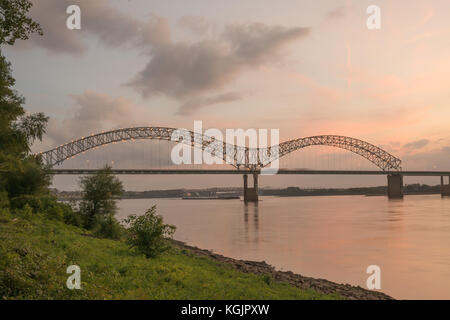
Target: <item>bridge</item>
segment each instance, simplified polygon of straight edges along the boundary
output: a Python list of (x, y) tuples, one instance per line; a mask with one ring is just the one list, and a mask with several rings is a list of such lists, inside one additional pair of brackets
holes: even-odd
[[(403, 198), (403, 176), (441, 176), (441, 192), (443, 196), (450, 196), (450, 172), (416, 171), (402, 171), (400, 159), (372, 144), (355, 138), (335, 135), (327, 135), (313, 136), (291, 140), (266, 148), (253, 148), (230, 144), (202, 134), (186, 130), (181, 133), (179, 129), (163, 127), (136, 127), (108, 131), (95, 134), (72, 141), (47, 151), (36, 154), (49, 169), (54, 174), (89, 174), (99, 171), (94, 169), (56, 169), (52, 167), (60, 165), (66, 160), (99, 147), (113, 143), (146, 139), (180, 142), (208, 153), (223, 160), (234, 168), (230, 170), (196, 170), (174, 169), (170, 170), (152, 169), (115, 169), (112, 173), (119, 174), (242, 174), (244, 181), (244, 201), (258, 201), (258, 177), (269, 164), (295, 151), (311, 146), (329, 146), (346, 150), (358, 155), (376, 165), (381, 170), (326, 170), (278, 169), (277, 174), (375, 175), (386, 175), (388, 182), (388, 198)], [(253, 176), (253, 188), (248, 187), (248, 174)], [(449, 184), (444, 184), (444, 175), (449, 177)]]

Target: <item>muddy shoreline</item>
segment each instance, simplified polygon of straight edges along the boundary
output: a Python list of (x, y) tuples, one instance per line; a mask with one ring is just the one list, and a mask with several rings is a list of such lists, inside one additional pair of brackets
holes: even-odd
[(261, 262), (241, 260), (234, 259), (214, 253), (208, 250), (202, 249), (188, 245), (180, 241), (172, 240), (172, 242), (177, 248), (188, 250), (194, 254), (200, 256), (205, 256), (217, 261), (225, 263), (242, 272), (247, 273), (251, 273), (261, 275), (268, 275), (277, 281), (286, 282), (301, 289), (312, 289), (318, 292), (326, 294), (337, 294), (346, 299), (355, 300), (393, 300), (393, 298), (381, 292), (368, 290), (358, 286), (354, 286), (347, 284), (339, 284), (323, 279), (319, 279), (307, 277), (288, 271), (279, 271), (265, 262)]

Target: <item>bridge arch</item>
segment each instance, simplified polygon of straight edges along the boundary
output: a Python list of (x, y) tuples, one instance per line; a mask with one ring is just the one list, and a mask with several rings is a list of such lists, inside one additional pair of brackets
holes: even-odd
[(347, 150), (359, 155), (368, 160), (384, 171), (387, 170), (401, 170), (401, 160), (380, 148), (374, 145), (359, 139), (345, 136), (333, 135), (319, 135), (291, 140), (279, 144), (279, 158), (300, 149), (310, 146), (318, 145), (334, 147)]
[[(189, 142), (182, 138), (182, 142), (203, 150), (212, 154), (219, 146), (223, 153), (221, 157), (225, 162), (239, 169), (241, 166), (248, 169), (257, 169), (267, 166), (273, 161), (299, 149), (315, 145), (323, 145), (335, 147), (347, 150), (359, 155), (368, 160), (383, 170), (401, 170), (401, 160), (395, 157), (377, 146), (361, 140), (345, 136), (331, 135), (324, 135), (301, 138), (283, 142), (278, 145), (263, 149), (238, 146), (217, 140), (213, 138), (186, 130), (185, 133), (190, 136)], [(163, 127), (136, 127), (113, 130), (90, 135), (59, 146), (53, 149), (36, 154), (41, 157), (44, 164), (50, 167), (57, 165), (77, 155), (106, 144), (130, 140), (149, 139), (172, 141), (172, 135), (179, 129)]]

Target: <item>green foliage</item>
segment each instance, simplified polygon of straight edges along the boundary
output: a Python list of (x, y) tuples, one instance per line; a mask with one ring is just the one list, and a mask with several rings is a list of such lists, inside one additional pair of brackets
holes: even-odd
[(273, 278), (269, 275), (264, 275), (262, 278), (265, 283), (269, 285), (273, 282)]
[[(43, 113), (27, 114), (22, 106), (26, 100), (14, 90), (15, 80), (12, 76), (11, 65), (0, 52), (0, 191), (5, 192), (9, 198), (17, 198), (24, 195), (36, 195), (48, 192), (48, 187), (50, 180), (48, 173), (42, 167), (40, 160), (30, 155), (31, 144), (37, 139), (42, 139), (48, 119)], [(27, 39), (29, 35), (36, 32), (42, 34), (42, 30), (38, 24), (28, 17), (28, 13), (33, 4), (27, 0), (0, 0), (0, 45), (7, 44), (13, 45), (17, 39)], [(16, 199), (15, 206), (21, 207), (22, 199)], [(35, 203), (31, 203), (32, 207), (36, 209)]]
[(55, 196), (51, 195), (41, 196), (40, 198), (42, 205), (42, 210), (45, 214), (47, 218), (53, 219), (55, 220), (62, 221), (67, 224), (72, 225), (79, 227), (83, 227), (83, 222), (82, 215), (74, 210), (71, 205), (65, 203), (59, 202)]
[(124, 229), (116, 219), (111, 215), (107, 215), (105, 216), (96, 216), (95, 221), (93, 232), (97, 236), (105, 238), (113, 239), (117, 240), (120, 239), (124, 231)]
[(28, 204), (25, 204), (23, 207), (14, 211), (15, 215), (16, 215), (21, 218), (26, 220), (30, 220), (33, 218), (34, 214), (33, 208)]
[(33, 33), (43, 34), (42, 30), (39, 25), (30, 18), (27, 15), (32, 6), (31, 2), (27, 0), (0, 0), (0, 44), (6, 44), (13, 45), (17, 39), (28, 40), (29, 35)]
[(43, 208), (41, 200), (41, 198), (37, 196), (31, 195), (20, 195), (22, 196), (15, 197), (11, 199), (11, 208), (14, 209), (22, 209), (26, 206), (31, 207), (32, 211), (36, 213), (41, 211)]
[(64, 206), (67, 206), (63, 210), (63, 219), (64, 223), (78, 227), (82, 228), (84, 224), (83, 217), (80, 213), (73, 210), (70, 206), (66, 205)]
[(14, 90), (15, 80), (12, 76), (11, 63), (7, 62), (4, 56), (0, 54), (0, 137), (0, 145), (4, 160), (8, 160), (8, 156), (12, 156), (16, 158), (23, 158), (29, 152), (31, 143), (38, 139), (40, 140), (45, 132), (45, 127), (48, 120), (42, 113), (34, 114), (26, 114), (22, 106), (26, 100)]
[(24, 209), (25, 207), (29, 207), (32, 213), (42, 213), (49, 219), (65, 222), (67, 224), (79, 227), (83, 227), (83, 216), (78, 212), (74, 211), (72, 207), (69, 205), (58, 201), (56, 197), (52, 195), (37, 196), (33, 195), (22, 195), (11, 199), (11, 208), (16, 212), (27, 212), (28, 209)]
[(116, 199), (123, 195), (123, 187), (121, 181), (112, 174), (110, 167), (107, 166), (103, 169), (91, 176), (85, 176), (80, 179), (80, 185), (83, 191), (83, 199), (80, 205), (80, 211), (85, 217), (85, 227), (88, 229), (92, 229), (95, 227), (96, 221), (100, 221), (96, 217), (104, 218), (108, 216), (114, 217), (117, 208), (116, 205)]
[[(43, 215), (32, 214), (30, 220), (20, 218), (0, 220), (0, 297), (4, 299), (180, 299), (335, 299), (340, 297), (333, 295), (323, 295), (311, 290), (305, 291), (274, 280), (268, 283), (263, 276), (241, 273), (230, 266), (205, 257), (183, 254), (182, 251), (174, 248), (157, 257), (150, 259), (134, 254), (124, 242), (92, 237), (86, 231), (55, 220), (45, 219)], [(66, 268), (70, 265), (78, 265), (81, 270), (81, 290), (69, 290), (66, 286), (67, 275)]]
[(0, 209), (0, 223), (5, 223), (9, 222), (12, 218), (12, 216), (9, 210), (7, 209)]
[(155, 257), (168, 249), (167, 238), (171, 238), (176, 230), (175, 226), (164, 224), (162, 216), (156, 214), (156, 205), (151, 208), (143, 215), (139, 216), (133, 215), (129, 215), (127, 219), (124, 220), (128, 226), (127, 233), (127, 241), (130, 246), (136, 248), (147, 257)]
[(48, 208), (45, 212), (46, 216), (51, 219), (59, 221), (63, 221), (64, 219), (64, 214), (62, 208), (59, 206), (55, 206)]
[[(43, 113), (27, 114), (22, 106), (26, 100), (14, 90), (15, 80), (12, 76), (11, 65), (0, 52), (0, 210), (3, 214), (9, 212), (9, 207), (17, 214), (28, 219), (31, 215), (44, 209), (40, 197), (49, 193), (48, 187), (51, 177), (43, 167), (40, 159), (30, 155), (31, 145), (37, 139), (42, 140), (48, 119)], [(35, 32), (42, 33), (39, 25), (30, 19), (27, 15), (32, 5), (29, 0), (0, 0), (0, 44), (14, 44), (16, 39), (27, 39), (30, 34)], [(51, 207), (47, 213), (54, 218), (61, 218), (61, 208)]]
[(23, 97), (18, 94), (13, 88), (15, 84), (15, 80), (12, 76), (11, 65), (2, 54), (0, 56), (0, 105), (1, 109), (0, 118), (0, 129), (2, 134), (0, 136), (0, 144), (2, 147), (2, 152), (7, 153), (14, 153), (16, 147), (15, 144), (18, 138), (22, 138), (22, 136), (14, 137), (15, 134), (12, 129), (12, 124), (21, 116), (25, 114), (25, 110), (20, 106), (25, 102)]
[(6, 191), (0, 191), (0, 210), (4, 209), (8, 210), (10, 207), (10, 201), (8, 195)]
[(14, 159), (14, 167), (1, 174), (4, 180), (4, 187), (7, 191), (10, 197), (13, 198), (22, 195), (32, 195), (48, 193), (48, 187), (50, 184), (51, 179), (47, 171), (43, 168), (36, 158), (30, 156), (23, 159)]
[(48, 120), (43, 114), (31, 115), (27, 115), (22, 106), (24, 99), (13, 88), (15, 81), (11, 75), (11, 66), (0, 53), (0, 188), (8, 193), (9, 198), (13, 198), (23, 195), (30, 195), (48, 192), (48, 186), (50, 182), (50, 177), (47, 171), (43, 169), (40, 160), (29, 154), (31, 145), (35, 139), (41, 139), (45, 131), (45, 127)]

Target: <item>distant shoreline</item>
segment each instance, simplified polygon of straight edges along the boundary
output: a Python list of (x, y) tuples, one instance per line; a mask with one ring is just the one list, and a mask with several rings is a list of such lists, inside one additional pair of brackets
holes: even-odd
[[(370, 196), (387, 196), (387, 186), (379, 186), (377, 187), (339, 188), (306, 189), (295, 187), (290, 187), (282, 189), (262, 188), (259, 191), (259, 196), (297, 197), (312, 196), (347, 196), (351, 195)], [(139, 191), (126, 191), (120, 199), (180, 199), (189, 193), (194, 194), (200, 198), (214, 197), (215, 193), (226, 192), (233, 192), (243, 196), (243, 192), (242, 188), (209, 188), (207, 189), (179, 189), (161, 190)], [(412, 195), (429, 195), (440, 194), (440, 186), (431, 186), (425, 185), (414, 184), (410, 185), (405, 185), (403, 191), (405, 196)], [(82, 194), (78, 191), (59, 191), (54, 189), (53, 192), (60, 200), (78, 200), (82, 199)]]

